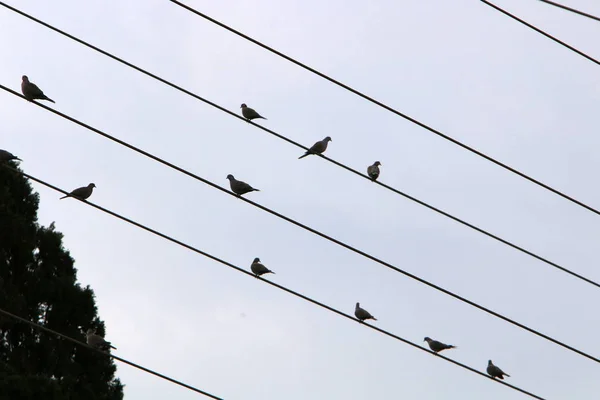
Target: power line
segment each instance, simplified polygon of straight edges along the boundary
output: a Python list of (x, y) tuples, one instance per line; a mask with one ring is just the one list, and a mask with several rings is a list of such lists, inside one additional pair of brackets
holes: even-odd
[(344, 89), (415, 124), (456, 145), (505, 169), (549, 191), (600, 216), (600, 211), (522, 172), (504, 163), (437, 130), (361, 92), (303, 63), (241, 32), (236, 30), (229, 26), (176, 0), (168, 0), (171, 2), (189, 11), (194, 14), (203, 18), (265, 49), (322, 78)]
[(575, 9), (552, 1), (546, 0), (538, 0), (540, 1), (547, 4), (552, 5), (559, 8), (581, 15), (600, 22), (600, 18), (595, 16)]
[[(263, 282), (336, 314), (350, 320), (358, 322), (367, 327), (411, 346), (425, 352), (436, 356), (479, 375), (504, 385), (536, 399), (544, 400), (543, 398), (534, 394), (502, 381), (494, 379), (483, 373), (471, 367), (449, 358), (442, 355), (431, 352), (419, 345), (390, 332), (359, 320), (335, 308), (286, 287), (265, 279), (257, 277)], [(76, 199), (105, 213), (164, 239), (224, 265), (255, 279), (255, 275), (248, 271), (231, 263), (172, 237), (103, 207), (85, 200)], [(27, 178), (63, 194), (68, 194), (68, 192), (31, 175), (5, 165), (6, 168)]]
[[(597, 287), (600, 287), (600, 284), (569, 269), (551, 261), (528, 250), (448, 213), (440, 209), (379, 181), (375, 181), (376, 184), (442, 215), (504, 244), (562, 271)], [(0, 2), (0, 4), (34, 21), (79, 43), (123, 64), (157, 80), (194, 98), (212, 106), (234, 117), (247, 122), (244, 118), (217, 104), (212, 102), (169, 81), (145, 70), (84, 41), (12, 7), (7, 6)], [(307, 151), (306, 147), (274, 131), (257, 124), (250, 122), (253, 126)], [(322, 158), (345, 170), (370, 181), (370, 177), (348, 166), (321, 154)], [(0, 87), (15, 94), (17, 93), (1, 85)], [(46, 108), (60, 115), (66, 117), (64, 114), (58, 113), (50, 108)], [(75, 120), (68, 117), (73, 123)]]
[[(117, 360), (123, 363), (146, 372), (195, 392), (216, 400), (224, 400), (219, 397), (174, 379), (150, 369), (144, 367), (127, 360), (106, 352), (101, 351), (75, 339), (48, 328), (11, 313), (1, 308), (0, 309), (0, 313), (25, 323), (35, 328), (57, 336), (67, 340), (80, 346), (88, 348), (99, 353)], [(27, 175), (15, 169), (7, 167), (7, 168), (20, 174)], [(38, 180), (29, 178), (38, 182)]]
[[(32, 103), (104, 137), (177, 171), (214, 188), (249, 204), (266, 212), (338, 245), (397, 272), (459, 300), (476, 308), (521, 328), (572, 351), (592, 360), (600, 363), (599, 359), (553, 338), (502, 315), (426, 280), (401, 269), (368, 253), (343, 242), (262, 205), (240, 196), (236, 195), (232, 192), (210, 181), (147, 152), (97, 129), (65, 114), (36, 102)], [(24, 98), (22, 95), (0, 84), (0, 88), (19, 97)]]
[(574, 52), (600, 66), (600, 61), (592, 57), (561, 40), (549, 34), (533, 25), (514, 15), (494, 4), (486, 0), (480, 0), (480, 1), (515, 20), (528, 27), (532, 29), (546, 37), (558, 43)]

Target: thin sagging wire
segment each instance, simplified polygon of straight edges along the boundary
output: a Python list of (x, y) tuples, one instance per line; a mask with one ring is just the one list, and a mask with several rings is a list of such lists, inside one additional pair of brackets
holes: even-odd
[[(222, 398), (211, 394), (207, 392), (177, 380), (145, 367), (109, 353), (95, 348), (68, 336), (33, 322), (0, 308), (0, 313), (29, 325), (37, 329), (47, 332), (74, 343), (80, 346), (88, 348), (100, 354), (107, 356), (138, 369), (185, 388), (213, 399), (218, 400), (223, 400)], [(8, 168), (14, 171), (25, 176), (27, 176), (21, 172), (12, 168)]]

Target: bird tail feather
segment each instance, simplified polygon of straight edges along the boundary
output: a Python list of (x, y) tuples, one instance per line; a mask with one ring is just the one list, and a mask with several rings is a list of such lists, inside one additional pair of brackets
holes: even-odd
[(306, 153), (298, 158), (299, 159), (301, 159), (309, 155), (311, 153), (307, 152)]
[(59, 199), (64, 199), (70, 196), (68, 195), (66, 195), (64, 196)]
[(46, 96), (45, 97), (46, 100), (51, 102), (54, 103), (55, 103), (55, 101)]

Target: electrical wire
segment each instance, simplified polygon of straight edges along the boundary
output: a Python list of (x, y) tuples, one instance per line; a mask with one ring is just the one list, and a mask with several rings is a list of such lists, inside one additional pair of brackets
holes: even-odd
[[(464, 364), (444, 356), (440, 354), (436, 354), (419, 345), (390, 332), (365, 322), (362, 322), (348, 314), (286, 287), (260, 277), (257, 277), (252, 273), (231, 263), (172, 237), (103, 207), (85, 200), (73, 198), (94, 208), (155, 235), (217, 262), (253, 278), (258, 279), (263, 282), (281, 290), (334, 313), (345, 318), (359, 323), (380, 333), (409, 345), (413, 347), (447, 361), (486, 378), (511, 388), (536, 399), (544, 400), (543, 398), (513, 385), (507, 383), (503, 381), (494, 379), (484, 373)], [(17, 169), (5, 165), (6, 168), (44, 186), (66, 195), (68, 192), (31, 175)], [(51, 331), (46, 328), (41, 328)]]
[(600, 66), (600, 61), (592, 57), (561, 40), (551, 35), (539, 28), (510, 13), (496, 5), (486, 0), (479, 0), (487, 5), (517, 21), (526, 26), (532, 29), (546, 37), (556, 42), (585, 58), (594, 63)]
[[(379, 181), (373, 181), (376, 184), (392, 192), (419, 204), (425, 207), (504, 244), (562, 271), (597, 287), (600, 287), (600, 283), (588, 278), (532, 252), (526, 249), (448, 213), (440, 209)], [(194, 98), (212, 106), (242, 121), (247, 122), (245, 118), (225, 108), (158, 76), (143, 69), (63, 31), (18, 10), (4, 4), (1, 1), (0, 4), (44, 26), (104, 55), (184, 93)], [(368, 176), (356, 170), (326, 156), (321, 154), (319, 156), (331, 163), (341, 168), (365, 179), (372, 181)], [(298, 147), (307, 150), (308, 148), (274, 131), (257, 124), (249, 122), (252, 125), (266, 132)], [(8, 90), (6, 87), (0, 85), (3, 89)], [(52, 108), (46, 108), (54, 112)], [(17, 92), (10, 91), (14, 94)]]
[(561, 197), (594, 213), (600, 216), (600, 211), (532, 177), (504, 163), (437, 130), (365, 94), (303, 63), (241, 32), (236, 30), (225, 24), (180, 2), (176, 0), (167, 0), (182, 8), (247, 40), (272, 53), (277, 55), (306, 70), (370, 102), (411, 122), (460, 147), (504, 169)]
[[(47, 332), (74, 343), (80, 346), (88, 348), (100, 354), (107, 356), (138, 369), (185, 388), (213, 399), (218, 400), (224, 400), (219, 397), (177, 380), (122, 358), (95, 348), (75, 339), (48, 328), (11, 313), (1, 308), (0, 309), (0, 313), (29, 325), (37, 329)], [(6, 168), (26, 176), (22, 172), (9, 167)]]
[(595, 16), (591, 14), (589, 14), (567, 6), (547, 0), (538, 0), (540, 1), (547, 4), (578, 14), (589, 18), (600, 22), (600, 18)]
[[(600, 363), (599, 359), (529, 327), (513, 320), (450, 291), (434, 284), (426, 280), (401, 269), (366, 252), (345, 243), (262, 205), (240, 196), (210, 181), (141, 149), (101, 131), (65, 114), (37, 102), (32, 103), (87, 129), (149, 158), (208, 185), (222, 192), (234, 197), (266, 212), (338, 245), (375, 262), (439, 291), (476, 308), (530, 332), (534, 334), (592, 360)], [(0, 84), (2, 89), (24, 99), (22, 95)]]

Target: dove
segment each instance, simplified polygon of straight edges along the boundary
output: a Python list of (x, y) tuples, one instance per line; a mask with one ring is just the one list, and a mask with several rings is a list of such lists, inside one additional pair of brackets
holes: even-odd
[(494, 378), (498, 378), (502, 380), (504, 376), (509, 377), (511, 376), (507, 374), (500, 369), (500, 368), (493, 364), (492, 360), (489, 360), (488, 363), (487, 369), (487, 373)]
[(86, 333), (86, 340), (87, 344), (100, 350), (109, 351), (111, 348), (116, 350), (116, 347), (112, 346), (110, 342), (106, 341), (102, 336), (96, 335), (94, 330), (90, 328)]
[(271, 273), (275, 274), (274, 272), (270, 270), (262, 264), (259, 258), (258, 257), (253, 260), (253, 261), (251, 265), (251, 269), (257, 278), (262, 275), (265, 274)]
[(37, 88), (39, 87), (33, 83), (31, 83), (26, 75), (22, 75), (22, 82), (21, 86), (22, 92), (24, 96), (28, 101), (32, 101), (37, 99), (40, 100), (47, 100), (55, 104), (55, 101), (46, 96), (41, 89)]
[(367, 169), (367, 173), (369, 177), (370, 177), (372, 181), (376, 181), (380, 174), (380, 170), (379, 166), (382, 164), (378, 161), (377, 161), (372, 165), (370, 165)]
[(428, 344), (430, 348), (433, 352), (437, 354), (439, 352), (448, 349), (452, 349), (457, 347), (455, 346), (446, 344), (432, 339), (428, 337), (424, 337), (424, 341), (428, 342)]
[(355, 314), (356, 318), (360, 320), (362, 322), (369, 319), (377, 320), (376, 318), (372, 316), (369, 312), (362, 308), (361, 308), (359, 303), (357, 301), (355, 308)]
[(5, 150), (0, 149), (0, 162), (4, 162), (13, 160), (22, 161), (21, 159), (9, 152)]
[(253, 109), (248, 107), (244, 102), (241, 106), (242, 112), (243, 117), (250, 121), (254, 119), (265, 119), (266, 121), (266, 118), (262, 116), (257, 112)]
[(233, 175), (229, 174), (227, 178), (230, 182), (230, 186), (232, 191), (239, 197), (239, 196), (249, 192), (256, 191), (261, 191), (258, 189), (256, 189), (251, 186), (245, 182), (236, 180)]
[(92, 193), (94, 188), (96, 187), (94, 183), (90, 183), (88, 186), (82, 187), (75, 189), (72, 191), (67, 195), (60, 198), (61, 199), (63, 199), (69, 197), (73, 197), (81, 200), (85, 200), (90, 197)]
[(328, 143), (328, 142), (333, 140), (328, 136), (322, 140), (315, 143), (310, 149), (306, 151), (304, 155), (300, 156), (299, 159), (301, 159), (309, 155), (314, 154), (321, 154), (327, 149)]

